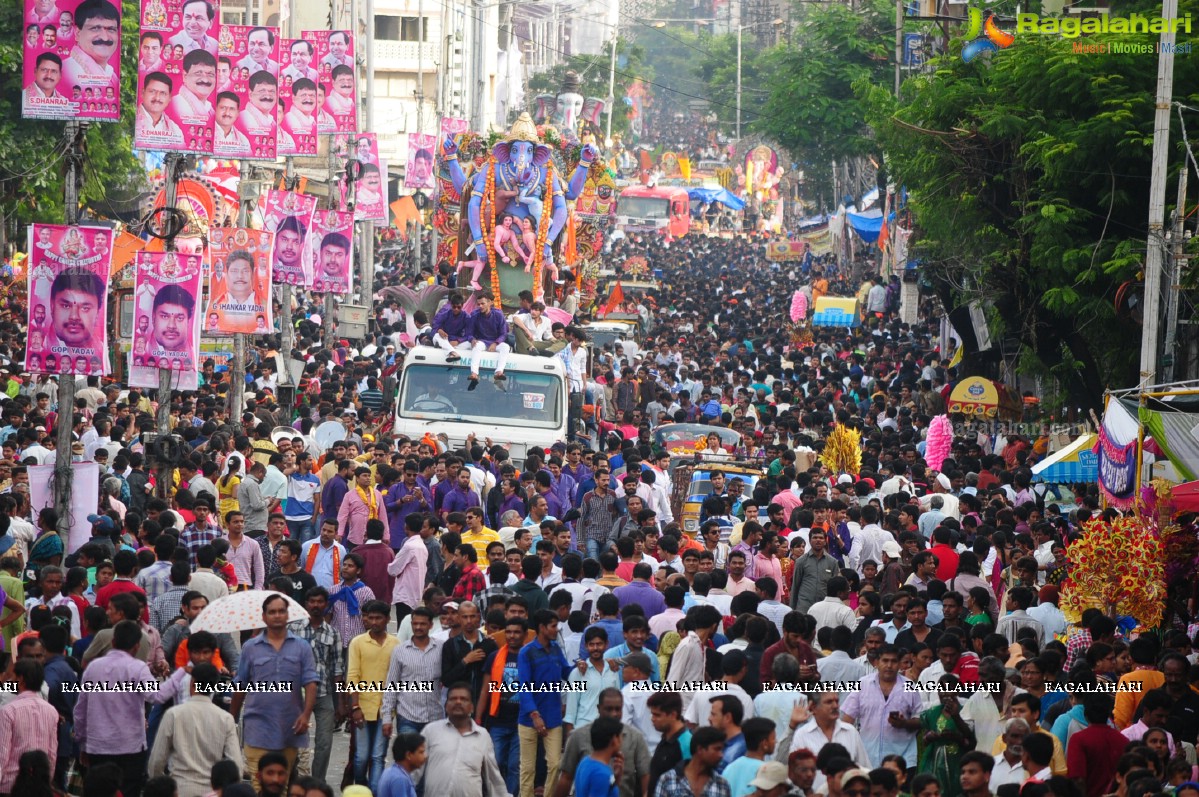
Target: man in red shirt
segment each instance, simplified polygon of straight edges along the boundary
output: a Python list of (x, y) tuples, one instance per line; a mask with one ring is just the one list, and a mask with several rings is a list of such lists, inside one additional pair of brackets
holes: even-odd
[[(144, 590), (135, 583), (133, 579), (137, 566), (137, 558), (134, 552), (127, 550), (118, 550), (113, 558), (113, 567), (116, 575), (113, 581), (99, 589), (96, 594), (96, 605), (106, 610), (111, 599), (114, 595), (127, 592), (142, 594), (144, 606), (147, 602)], [(149, 622), (148, 609), (143, 609), (143, 622)]]
[(959, 555), (951, 544), (951, 533), (949, 527), (939, 526), (934, 530), (932, 539), (934, 543), (928, 550), (935, 555), (938, 563), (936, 573), (937, 579), (947, 583), (956, 575), (959, 561)]
[(1084, 719), (1089, 723), (1087, 727), (1071, 734), (1067, 748), (1068, 777), (1076, 781), (1087, 797), (1100, 797), (1107, 793), (1116, 773), (1116, 765), (1128, 742), (1121, 732), (1108, 725), (1113, 713), (1114, 699), (1109, 693), (1088, 694), (1083, 702)]
[(963, 640), (955, 634), (947, 633), (941, 636), (937, 644), (937, 655), (945, 673), (957, 676), (960, 682), (964, 684), (976, 684), (980, 682), (978, 670), (979, 666), (979, 657), (971, 651), (963, 651)]

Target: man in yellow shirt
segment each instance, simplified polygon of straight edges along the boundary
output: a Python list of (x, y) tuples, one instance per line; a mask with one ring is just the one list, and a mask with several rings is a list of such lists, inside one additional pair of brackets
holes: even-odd
[(487, 562), (487, 548), (490, 543), (501, 541), (498, 532), (484, 526), (484, 514), (482, 509), (478, 507), (470, 507), (465, 512), (467, 521), (466, 526), (461, 536), (462, 543), (472, 545), (476, 550), (479, 562)]
[(382, 687), (386, 683), (392, 652), (399, 643), (398, 638), (386, 632), (391, 607), (381, 600), (366, 601), (361, 609), (362, 619), (366, 632), (353, 638), (349, 646), (346, 676), (351, 711), (350, 718), (356, 737), (356, 747), (354, 763), (354, 783), (370, 786), (372, 792), (377, 793), (384, 768), (387, 738), (383, 735), (380, 714), (382, 703)]
[[(1064, 751), (1059, 738), (1040, 725), (1041, 706), (1040, 699), (1030, 693), (1021, 693), (1012, 697), (1010, 702), (1011, 710), (1011, 718), (1022, 718), (1038, 733), (1048, 735), (1053, 740), (1053, 754), (1050, 765), (1053, 774), (1065, 776), (1067, 772), (1067, 763)], [(991, 753), (994, 757), (999, 755), (1007, 748), (1002, 735), (995, 740)]]

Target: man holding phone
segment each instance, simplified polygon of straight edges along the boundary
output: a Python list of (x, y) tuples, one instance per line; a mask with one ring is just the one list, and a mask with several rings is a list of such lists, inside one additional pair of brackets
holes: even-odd
[(917, 761), (917, 732), (920, 727), (920, 713), (923, 708), (920, 692), (911, 691), (908, 679), (899, 673), (900, 651), (895, 645), (885, 645), (880, 649), (876, 671), (862, 679), (860, 690), (848, 694), (842, 708), (842, 720), (857, 726), (863, 744), (872, 761), (882, 761), (885, 756), (895, 754), (904, 756), (904, 761)]

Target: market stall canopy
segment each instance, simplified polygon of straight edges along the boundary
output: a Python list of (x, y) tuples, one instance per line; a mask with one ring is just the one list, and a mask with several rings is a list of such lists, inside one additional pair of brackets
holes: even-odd
[(1176, 512), (1199, 512), (1199, 481), (1192, 481), (1172, 487), (1172, 498)]
[(742, 210), (745, 202), (734, 195), (725, 187), (698, 187), (696, 188), (688, 188), (688, 196), (693, 201), (697, 200), (705, 203), (718, 202), (733, 210)]
[(1022, 403), (1012, 395), (1005, 385), (980, 377), (966, 377), (953, 388), (948, 403), (948, 413), (987, 418), (1003, 417), (1018, 418), (1022, 416)]
[(827, 296), (816, 299), (811, 324), (815, 327), (825, 327), (856, 328), (860, 322), (860, 315), (856, 298), (848, 297), (834, 297)]
[[(883, 212), (877, 208), (860, 213), (850, 211), (846, 213), (846, 220), (854, 231), (863, 242), (873, 244), (878, 240), (883, 224)], [(888, 225), (893, 224), (896, 216), (892, 213), (887, 217)]]
[(1098, 457), (1094, 450), (1097, 442), (1097, 434), (1087, 434), (1078, 438), (1033, 467), (1032, 474), (1035, 481), (1057, 484), (1073, 484), (1083, 482), (1095, 482), (1098, 478)]

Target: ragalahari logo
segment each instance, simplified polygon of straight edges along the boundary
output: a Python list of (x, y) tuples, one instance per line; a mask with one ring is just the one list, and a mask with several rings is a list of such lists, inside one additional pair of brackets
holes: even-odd
[(969, 23), (965, 38), (967, 43), (963, 47), (961, 54), (964, 62), (969, 63), (984, 52), (992, 52), (1009, 47), (1016, 40), (1014, 35), (1000, 29), (993, 14), (988, 14), (984, 25), (980, 9), (970, 8), (969, 13)]

